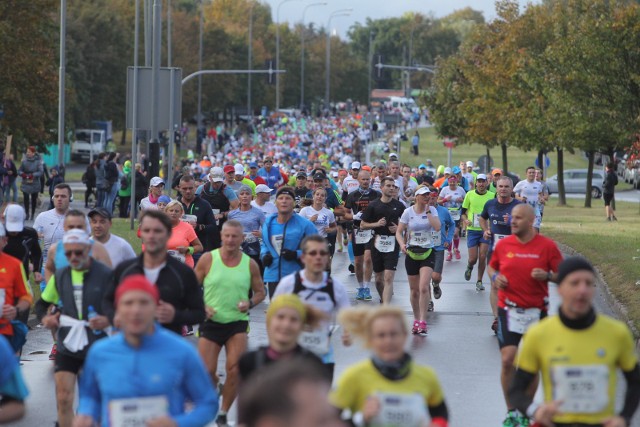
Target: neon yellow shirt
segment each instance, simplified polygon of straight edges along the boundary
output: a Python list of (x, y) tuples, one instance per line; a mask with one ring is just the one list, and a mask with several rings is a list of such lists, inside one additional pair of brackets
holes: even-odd
[(469, 230), (481, 231), (482, 229), (480, 226), (479, 219), (484, 207), (485, 203), (495, 197), (494, 193), (488, 191), (484, 194), (477, 193), (477, 190), (473, 190), (466, 193), (462, 206), (467, 210), (466, 214), (468, 219), (472, 224), (466, 228)]

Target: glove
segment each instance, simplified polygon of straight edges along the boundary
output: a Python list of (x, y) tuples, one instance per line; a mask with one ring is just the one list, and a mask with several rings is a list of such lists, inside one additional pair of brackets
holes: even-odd
[(281, 255), (285, 260), (290, 261), (294, 261), (298, 259), (297, 251), (288, 250), (283, 248), (281, 251)]
[(263, 266), (265, 267), (269, 267), (273, 262), (273, 256), (270, 254), (272, 253), (267, 253), (262, 259)]
[(362, 216), (363, 213), (361, 212), (356, 213), (358, 214), (353, 215), (353, 220), (361, 220)]

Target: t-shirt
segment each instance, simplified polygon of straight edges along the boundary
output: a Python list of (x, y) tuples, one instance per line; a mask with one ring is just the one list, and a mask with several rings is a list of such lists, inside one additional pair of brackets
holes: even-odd
[[(368, 189), (367, 191), (359, 190), (351, 193), (346, 197), (345, 207), (352, 210), (354, 214), (365, 211), (368, 206), (370, 202), (379, 198), (380, 197), (380, 193), (372, 189)], [(354, 220), (354, 224), (358, 227), (360, 226), (360, 220)]]
[(448, 209), (454, 221), (458, 221), (461, 217), (461, 209), (466, 193), (466, 191), (461, 187), (457, 185), (455, 190), (453, 190), (448, 186), (442, 188), (439, 194), (439, 197), (448, 200), (443, 200), (442, 206)]
[(257, 203), (254, 199), (252, 202), (251, 200), (251, 205), (262, 211), (263, 215), (264, 213), (265, 218), (273, 214), (277, 214), (277, 208), (273, 202), (269, 201), (265, 202), (265, 204), (261, 206), (257, 204)]
[(350, 194), (359, 188), (360, 185), (358, 180), (349, 175), (350, 176), (345, 177), (344, 182), (343, 180), (342, 187), (343, 191), (347, 192), (347, 194)]
[(396, 234), (390, 231), (388, 227), (394, 224), (399, 224), (399, 220), (405, 209), (405, 206), (399, 201), (393, 198), (390, 202), (384, 203), (381, 199), (377, 199), (370, 202), (367, 207), (362, 216), (362, 220), (368, 223), (374, 223), (382, 218), (386, 218), (386, 225), (381, 227), (374, 228), (375, 234), (391, 236)]
[(476, 189), (467, 193), (466, 194), (463, 202), (462, 207), (467, 210), (466, 214), (468, 219), (471, 223), (467, 228), (469, 230), (473, 230), (478, 231), (482, 230), (479, 223), (479, 217), (483, 210), (485, 203), (494, 198), (495, 194), (488, 191), (483, 194), (479, 194)]
[[(4, 304), (15, 305), (17, 300), (23, 299), (33, 304), (33, 297), (28, 283), (23, 265), (21, 261), (7, 254), (0, 252), (0, 309)], [(13, 335), (13, 328), (9, 320), (0, 316), (0, 335)]]
[(249, 233), (260, 229), (265, 220), (265, 216), (263, 212), (259, 209), (252, 205), (250, 210), (243, 211), (238, 208), (233, 210), (229, 212), (228, 217), (229, 220), (237, 220), (243, 225), (243, 229), (244, 233)]
[[(426, 210), (417, 214), (414, 206), (412, 206), (404, 210), (399, 222), (405, 224), (407, 232), (406, 238), (407, 246), (432, 247), (436, 246), (439, 242), (440, 232), (434, 230), (429, 221), (429, 217)], [(431, 214), (436, 217), (438, 216), (436, 208), (430, 205), (428, 209)]]
[(487, 201), (481, 214), (481, 217), (488, 221), (490, 226), (490, 230), (492, 234), (492, 241), (490, 247), (490, 251), (492, 251), (498, 241), (511, 234), (511, 212), (513, 207), (521, 203), (518, 199), (513, 199), (508, 204), (499, 203), (497, 198)]
[(188, 266), (194, 268), (194, 263), (193, 256), (187, 252), (183, 254), (179, 253), (176, 248), (180, 246), (189, 247), (193, 241), (197, 239), (197, 236), (194, 229), (189, 223), (181, 221), (177, 225), (172, 228), (172, 232), (169, 240), (167, 243), (167, 248), (169, 255), (174, 257), (185, 263)]
[[(559, 316), (551, 316), (530, 327), (522, 340), (517, 361), (518, 368), (532, 374), (541, 372), (545, 403), (561, 399), (560, 413), (553, 417), (553, 423), (601, 425), (602, 420), (615, 415), (616, 384), (617, 380), (616, 369), (619, 368), (626, 372), (631, 371), (637, 363), (634, 341), (631, 332), (623, 323), (603, 315), (596, 315), (596, 320), (589, 328), (577, 330), (569, 328), (563, 324)], [(575, 395), (570, 392), (576, 390)]]
[[(40, 213), (35, 219), (33, 227), (36, 230), (43, 240), (43, 264), (45, 266), (49, 248), (52, 243), (62, 240), (64, 233), (64, 214), (60, 215), (54, 208)], [(86, 225), (86, 230), (91, 230), (88, 218), (85, 217)]]
[(121, 262), (125, 260), (131, 259), (136, 257), (136, 254), (131, 245), (127, 241), (120, 237), (113, 234), (111, 234), (109, 240), (105, 243), (103, 245), (107, 252), (110, 258), (113, 268), (114, 268)]
[(513, 190), (516, 195), (526, 198), (526, 202), (536, 209), (538, 208), (539, 204), (538, 200), (539, 196), (543, 191), (543, 187), (542, 183), (538, 181), (530, 182), (524, 180), (518, 182), (515, 186)]
[(507, 287), (498, 291), (498, 306), (502, 308), (513, 305), (523, 308), (538, 308), (546, 311), (548, 303), (548, 284), (547, 280), (539, 281), (531, 277), (531, 271), (535, 268), (540, 268), (548, 272), (558, 272), (558, 266), (563, 258), (554, 241), (537, 233), (532, 240), (524, 244), (519, 241), (515, 235), (511, 235), (501, 240), (494, 249), (490, 262), (491, 267), (507, 278), (508, 282)]
[(165, 262), (160, 265), (156, 267), (153, 268), (143, 267), (144, 272), (145, 276), (150, 283), (155, 284), (156, 284), (161, 270), (166, 266), (166, 262)]
[(278, 168), (272, 166), (270, 170), (268, 171), (264, 168), (259, 169), (257, 173), (260, 176), (265, 180), (269, 188), (274, 189), (283, 182), (283, 178)]
[[(323, 237), (327, 237), (327, 233), (325, 230), (325, 228), (336, 222), (335, 216), (332, 211), (324, 207), (319, 211), (311, 206), (308, 206), (301, 209), (300, 215), (313, 222), (319, 235)], [(315, 221), (310, 219), (317, 214), (317, 217)]]

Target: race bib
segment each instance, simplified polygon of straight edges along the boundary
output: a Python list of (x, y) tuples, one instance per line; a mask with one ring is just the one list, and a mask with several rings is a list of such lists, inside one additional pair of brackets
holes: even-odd
[(452, 219), (452, 220), (456, 221), (460, 220), (461, 216), (461, 210), (457, 208), (451, 209), (453, 208), (449, 208), (449, 212)]
[(168, 415), (168, 401), (166, 396), (156, 396), (152, 397), (131, 398), (121, 399), (117, 399), (109, 401), (109, 410), (110, 426), (125, 427), (146, 427), (146, 422), (150, 419)]
[(181, 221), (186, 222), (193, 225), (197, 224), (197, 216), (195, 215), (183, 215), (183, 218), (182, 216)]
[[(212, 209), (212, 212), (214, 216), (215, 219), (216, 215), (220, 214), (221, 210), (219, 209)], [(219, 225), (219, 220), (220, 219), (216, 218), (216, 225)]]
[(473, 214), (473, 218), (472, 225), (473, 227), (480, 228), (480, 223), (479, 218), (480, 220), (480, 214)]
[(433, 230), (429, 233), (431, 233), (431, 240), (432, 242), (434, 247), (436, 246), (440, 246), (442, 243), (441, 232)]
[(247, 243), (254, 243), (258, 241), (258, 238), (251, 233), (245, 233), (244, 236), (244, 242)]
[(382, 235), (377, 235), (375, 241), (374, 245), (377, 250), (382, 253), (389, 253), (394, 251), (395, 247), (395, 243), (396, 241), (395, 236), (391, 235), (392, 236)]
[(415, 246), (425, 248), (429, 248), (434, 246), (432, 239), (432, 235), (430, 231), (422, 230), (424, 231), (411, 231), (409, 234), (409, 238), (407, 242), (407, 246)]
[(186, 259), (186, 255), (182, 254), (176, 250), (168, 250), (167, 252), (169, 256), (170, 256), (182, 262), (183, 263), (185, 263)]
[(280, 255), (283, 243), (283, 235), (274, 235), (271, 242), (278, 255)]
[(429, 425), (428, 421), (428, 417), (423, 396), (419, 394), (399, 394), (378, 392), (376, 395), (380, 402), (380, 410), (377, 416), (372, 420), (371, 425), (378, 427), (417, 427), (425, 425)]
[(329, 353), (330, 345), (330, 338), (328, 328), (319, 328), (312, 331), (303, 331), (298, 339), (298, 343), (304, 348), (319, 356), (323, 356)]
[(493, 234), (493, 244), (492, 248), (494, 251), (496, 247), (498, 242), (504, 238), (508, 236), (509, 235), (499, 234)]
[(559, 409), (565, 413), (598, 413), (606, 410), (609, 404), (608, 388), (609, 386), (609, 371), (606, 365), (580, 365), (576, 366), (554, 366), (551, 372), (551, 376), (553, 384), (553, 399), (563, 401)]
[(365, 230), (357, 229), (355, 233), (355, 243), (358, 244), (365, 244), (369, 242), (372, 236), (372, 230)]
[(507, 329), (511, 332), (520, 334), (524, 334), (529, 327), (540, 320), (541, 309), (535, 308), (530, 308), (526, 309), (517, 307), (507, 307)]

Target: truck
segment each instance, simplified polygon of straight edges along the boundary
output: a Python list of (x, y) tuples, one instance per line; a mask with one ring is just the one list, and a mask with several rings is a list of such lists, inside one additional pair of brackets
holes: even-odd
[(71, 149), (71, 160), (76, 161), (89, 161), (89, 163), (102, 152), (106, 151), (108, 142), (112, 139), (112, 121), (94, 121), (95, 128), (91, 129), (76, 129), (75, 136)]

